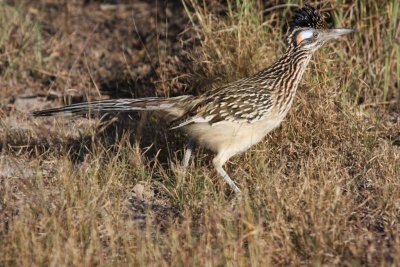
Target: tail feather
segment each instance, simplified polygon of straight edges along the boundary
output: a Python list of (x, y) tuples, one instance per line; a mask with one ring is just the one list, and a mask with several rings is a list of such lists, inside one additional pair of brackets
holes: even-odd
[(103, 100), (91, 102), (80, 103), (64, 106), (62, 107), (36, 111), (31, 112), (31, 115), (36, 117), (43, 116), (65, 115), (64, 116), (83, 114), (92, 114), (112, 112), (128, 112), (132, 111), (153, 110), (165, 110), (173, 108), (178, 101), (189, 96), (180, 96), (182, 97), (168, 98), (162, 98), (154, 97), (134, 99), (125, 99)]

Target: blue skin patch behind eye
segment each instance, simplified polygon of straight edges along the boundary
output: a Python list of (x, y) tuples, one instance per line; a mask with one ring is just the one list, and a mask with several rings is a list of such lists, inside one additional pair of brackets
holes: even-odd
[(311, 30), (306, 30), (302, 31), (297, 35), (296, 39), (296, 43), (299, 44), (304, 40), (312, 37), (314, 32), (314, 30), (310, 29)]

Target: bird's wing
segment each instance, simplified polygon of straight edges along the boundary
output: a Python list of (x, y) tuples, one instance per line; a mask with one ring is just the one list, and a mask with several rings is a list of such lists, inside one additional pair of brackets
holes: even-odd
[(202, 123), (206, 122), (212, 125), (225, 121), (241, 123), (245, 122), (252, 123), (263, 119), (271, 112), (272, 106), (272, 101), (270, 92), (255, 87), (253, 83), (242, 80), (242, 81), (231, 84), (218, 90), (214, 93), (202, 98), (197, 104), (192, 106), (187, 113), (173, 122), (173, 129), (182, 127), (192, 123)]

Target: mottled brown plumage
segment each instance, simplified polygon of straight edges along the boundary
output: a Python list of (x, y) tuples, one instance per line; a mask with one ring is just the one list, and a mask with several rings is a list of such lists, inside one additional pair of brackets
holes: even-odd
[[(289, 24), (288, 41), (288, 47), (285, 54), (277, 61), (267, 68), (260, 71), (254, 75), (228, 84), (218, 89), (200, 96), (192, 96), (188, 95), (170, 98), (117, 99), (70, 105), (63, 107), (33, 112), (33, 116), (50, 116), (58, 114), (70, 115), (75, 114), (105, 112), (128, 112), (142, 110), (159, 110), (168, 114), (174, 129), (181, 128), (189, 135), (190, 139), (198, 144), (206, 147), (217, 154), (213, 161), (214, 167), (235, 192), (241, 192), (222, 167), (227, 160), (233, 156), (246, 150), (263, 139), (270, 131), (279, 126), (291, 107), (300, 80), (314, 52), (327, 41), (352, 31), (345, 29), (328, 29), (324, 14), (309, 5), (297, 11)], [(191, 141), (185, 153), (183, 165), (187, 166), (191, 153), (192, 145)]]

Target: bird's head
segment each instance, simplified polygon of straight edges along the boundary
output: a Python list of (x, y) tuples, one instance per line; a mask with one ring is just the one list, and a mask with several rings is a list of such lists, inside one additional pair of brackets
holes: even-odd
[(327, 20), (329, 16), (327, 13), (323, 13), (311, 6), (307, 5), (298, 10), (297, 10), (289, 24), (289, 31), (288, 40), (290, 49), (314, 52), (326, 42), (332, 39), (338, 38), (339, 36), (353, 32), (353, 29), (337, 28), (329, 28)]

